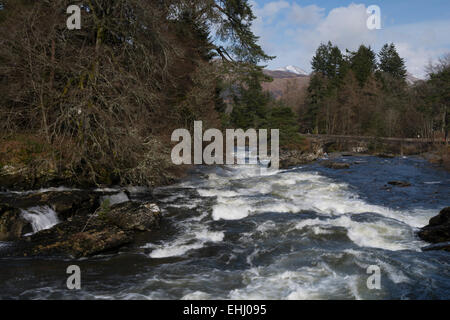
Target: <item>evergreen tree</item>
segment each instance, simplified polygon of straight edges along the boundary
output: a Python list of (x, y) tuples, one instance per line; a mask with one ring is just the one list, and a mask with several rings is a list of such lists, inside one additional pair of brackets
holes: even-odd
[(329, 41), (327, 45), (323, 44), (320, 45), (316, 51), (316, 53), (311, 62), (313, 72), (317, 73), (321, 73), (326, 76), (328, 75), (328, 64), (329, 64), (332, 45)]
[(404, 59), (400, 57), (396, 49), (394, 43), (390, 44), (385, 44), (378, 55), (379, 57), (379, 70), (386, 73), (391, 75), (393, 78), (397, 79), (406, 80), (407, 71), (405, 65)]
[(246, 82), (239, 85), (233, 97), (233, 110), (231, 114), (231, 122), (235, 127), (244, 129), (253, 128), (261, 128), (266, 124), (265, 117), (267, 117), (268, 111), (268, 105), (270, 101), (270, 94), (263, 91), (260, 80), (259, 73), (255, 71), (249, 75)]
[(308, 93), (306, 99), (306, 111), (303, 117), (303, 126), (302, 131), (313, 133), (317, 134), (321, 132), (321, 121), (320, 116), (321, 116), (325, 101), (330, 94), (329, 83), (328, 79), (320, 73), (317, 73), (312, 76), (308, 89)]
[(312, 68), (315, 73), (320, 73), (330, 79), (335, 79), (342, 73), (344, 65), (344, 60), (342, 54), (340, 50), (337, 46), (333, 46), (331, 42), (328, 42), (328, 44), (321, 44), (317, 50), (315, 55), (312, 61)]
[(239, 87), (234, 97), (233, 111), (230, 116), (230, 125), (236, 128), (248, 129), (252, 128), (259, 129), (280, 129), (280, 146), (294, 145), (302, 143), (302, 139), (299, 133), (299, 126), (295, 115), (291, 108), (278, 101), (269, 93), (263, 91), (258, 72), (253, 72), (247, 81)]
[(331, 42), (327, 44), (321, 44), (317, 50), (312, 62), (312, 66), (314, 73), (311, 79), (306, 100), (307, 109), (303, 116), (306, 127), (302, 130), (316, 133), (323, 132), (327, 132), (329, 126), (326, 124), (327, 120), (323, 116), (323, 111), (326, 105), (335, 95), (338, 89), (342, 84), (344, 78), (347, 72), (348, 66), (340, 50), (337, 46), (333, 46)]
[(166, 0), (160, 2), (161, 10), (167, 11), (167, 15), (179, 20), (181, 15), (188, 11), (190, 16), (198, 23), (205, 23), (211, 27), (209, 30), (220, 42), (211, 46), (223, 60), (230, 62), (244, 62), (253, 65), (257, 65), (261, 62), (269, 60), (274, 57), (268, 56), (257, 42), (259, 38), (252, 32), (252, 25), (256, 17), (253, 12), (249, 0)]
[(274, 129), (280, 129), (280, 146), (292, 146), (296, 145), (301, 144), (303, 140), (299, 133), (299, 127), (298, 122), (294, 113), (292, 109), (279, 102), (271, 101), (275, 104), (270, 110), (268, 120), (267, 118), (268, 127)]
[(369, 77), (375, 72), (377, 67), (376, 60), (376, 55), (369, 45), (368, 47), (361, 45), (358, 50), (359, 51), (353, 52), (349, 52), (349, 61), (351, 70), (354, 72), (355, 76), (359, 83), (362, 88)]

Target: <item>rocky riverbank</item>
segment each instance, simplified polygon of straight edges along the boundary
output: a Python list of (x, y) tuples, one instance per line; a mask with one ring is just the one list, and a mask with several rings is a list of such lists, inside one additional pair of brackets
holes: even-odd
[(437, 216), (430, 219), (429, 224), (420, 230), (418, 234), (421, 239), (425, 241), (434, 244), (430, 246), (423, 249), (426, 250), (441, 250), (450, 251), (450, 206), (442, 210)]
[[(0, 194), (0, 241), (10, 241), (12, 245), (7, 247), (0, 255), (13, 256), (64, 256), (77, 258), (90, 256), (118, 249), (125, 245), (133, 242), (136, 236), (144, 232), (150, 232), (159, 228), (161, 213), (158, 206), (151, 202), (132, 202), (125, 193), (109, 192), (72, 190), (70, 191), (53, 191), (25, 194), (15, 193)], [(46, 220), (48, 214), (55, 214), (58, 222), (48, 228), (41, 222)], [(40, 226), (46, 229), (39, 230)]]
[(313, 162), (321, 158), (325, 155), (322, 143), (318, 142), (310, 141), (308, 147), (303, 149), (280, 149), (280, 168), (285, 169), (291, 167), (305, 164)]

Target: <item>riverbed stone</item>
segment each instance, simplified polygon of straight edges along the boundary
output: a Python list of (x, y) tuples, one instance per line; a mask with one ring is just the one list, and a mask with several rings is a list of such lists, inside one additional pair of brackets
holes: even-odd
[(90, 256), (118, 249), (123, 246), (133, 242), (136, 236), (140, 233), (146, 231), (151, 231), (159, 228), (161, 216), (160, 210), (156, 204), (150, 203), (127, 202), (115, 205), (109, 208), (105, 207), (101, 207), (95, 214), (89, 215), (79, 215), (72, 217), (48, 230), (43, 230), (32, 235), (21, 239), (17, 244), (16, 249), (11, 255), (39, 256), (69, 256), (77, 258)]
[(159, 208), (156, 204), (150, 203), (145, 203), (141, 204), (136, 202), (128, 202), (121, 205), (113, 206), (107, 216), (107, 219), (112, 223), (124, 230), (149, 231), (159, 226), (159, 222), (161, 217)]
[(438, 215), (429, 220), (429, 224), (420, 230), (418, 234), (421, 239), (428, 242), (433, 243), (442, 243), (450, 241), (450, 206), (442, 210)]
[(411, 185), (412, 184), (406, 181), (389, 181), (388, 184), (394, 186), (406, 188), (404, 187), (410, 187)]
[(340, 170), (341, 169), (348, 169), (350, 168), (350, 164), (349, 163), (335, 162), (329, 161), (326, 161), (322, 162), (322, 165), (327, 168)]
[(99, 199), (103, 194), (98, 192), (94, 192), (87, 190), (64, 190), (62, 191), (54, 191), (26, 193), (22, 194), (8, 193), (0, 195), (0, 202), (11, 207), (26, 209), (30, 207), (41, 206), (48, 206), (53, 208), (61, 220), (65, 220), (76, 215), (87, 215), (93, 213), (98, 208), (100, 203)]

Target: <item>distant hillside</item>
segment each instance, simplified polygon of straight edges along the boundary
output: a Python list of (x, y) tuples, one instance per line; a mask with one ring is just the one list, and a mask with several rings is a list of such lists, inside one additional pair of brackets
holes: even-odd
[(264, 73), (270, 76), (274, 79), (272, 82), (266, 82), (262, 84), (264, 90), (271, 92), (275, 98), (280, 99), (284, 97), (287, 93), (288, 86), (291, 90), (297, 91), (298, 95), (305, 91), (309, 84), (310, 76), (306, 74), (303, 70), (297, 67), (292, 66), (288, 66), (282, 69), (272, 70), (264, 70)]
[(417, 78), (411, 74), (412, 73), (407, 72), (406, 81), (408, 84), (409, 85), (413, 85), (417, 82), (421, 80), (422, 79)]
[(293, 73), (300, 76), (307, 76), (310, 74), (299, 67), (293, 66), (294, 65), (290, 65), (285, 67), (274, 70), (276, 71), (280, 71)]
[[(289, 84), (291, 90), (297, 88), (298, 90), (297, 94), (301, 95), (307, 88), (309, 84), (310, 79), (310, 75), (300, 68), (293, 66), (286, 66), (286, 67), (273, 70), (264, 69), (264, 73), (275, 79), (271, 82), (266, 82), (262, 84), (264, 90), (271, 92), (273, 96), (277, 99), (281, 99), (288, 94), (292, 94), (292, 92), (286, 93)], [(420, 80), (408, 72), (407, 74), (406, 81), (409, 85), (413, 85)]]

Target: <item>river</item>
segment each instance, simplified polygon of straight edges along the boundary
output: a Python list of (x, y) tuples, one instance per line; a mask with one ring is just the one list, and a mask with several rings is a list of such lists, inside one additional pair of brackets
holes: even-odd
[[(443, 208), (450, 205), (450, 174), (418, 158), (385, 159), (373, 157), (345, 157), (338, 160), (352, 164), (350, 170), (335, 170), (326, 168), (317, 163), (261, 175), (259, 170), (253, 166), (197, 167), (187, 179), (175, 185), (154, 189), (152, 197), (146, 189), (136, 188), (131, 189), (133, 200), (141, 201), (155, 197), (164, 214), (161, 230), (149, 235), (143, 235), (135, 245), (123, 249), (117, 254), (109, 254), (75, 261), (45, 258), (0, 258), (0, 299), (450, 299), (450, 253), (440, 251), (420, 251), (426, 244), (415, 233)], [(79, 265), (82, 273), (81, 290), (71, 291), (66, 288), (66, 268), (72, 264)], [(368, 266), (379, 266), (381, 273), (381, 289), (368, 289)], [(412, 187), (404, 188), (387, 186), (387, 182), (392, 180), (409, 181)]]

